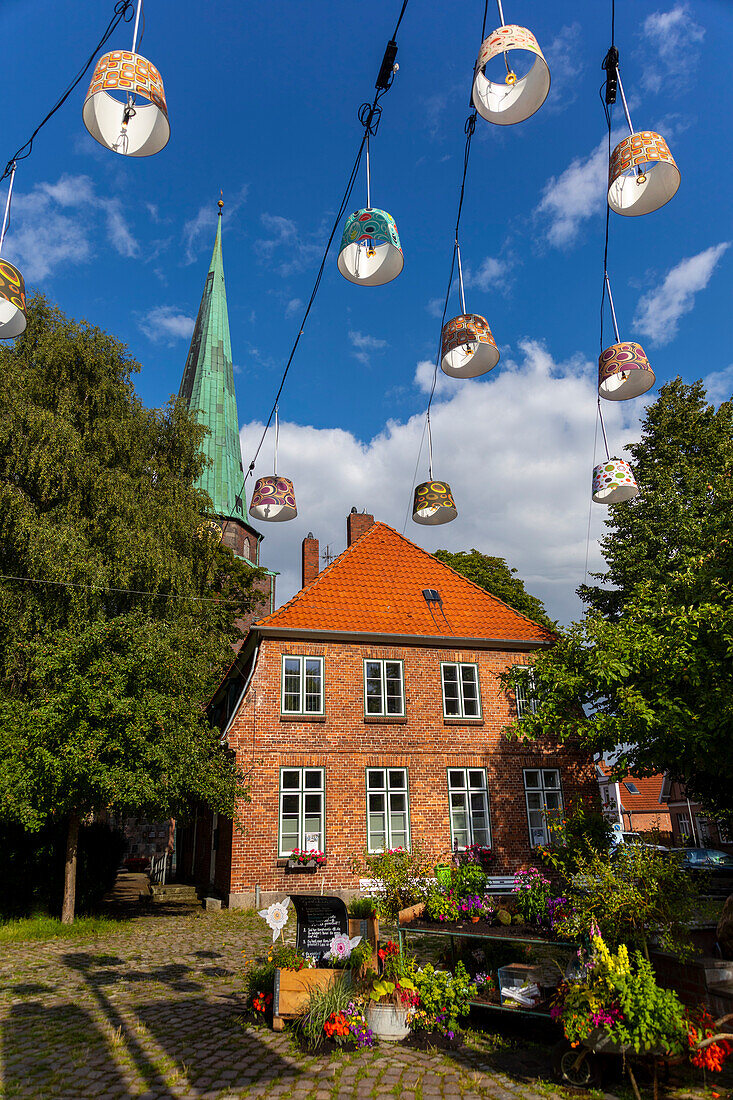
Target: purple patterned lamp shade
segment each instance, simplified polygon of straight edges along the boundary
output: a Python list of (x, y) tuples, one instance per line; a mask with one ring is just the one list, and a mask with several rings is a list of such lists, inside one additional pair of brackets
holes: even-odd
[[(499, 125), (507, 125), (522, 122), (536, 112), (544, 102), (550, 89), (550, 71), (535, 36), (528, 29), (514, 25), (505, 25), (492, 32), (482, 44), (476, 64), (472, 95), (473, 103), (479, 114), (486, 120)], [(506, 61), (506, 67), (510, 70), (509, 51), (513, 50), (523, 51), (533, 56), (533, 63), (527, 74), (520, 78), (512, 71), (507, 71), (503, 79), (493, 81), (486, 76), (485, 69), (488, 62), (502, 54)]]
[(600, 396), (607, 400), (618, 401), (632, 399), (645, 393), (655, 384), (655, 376), (642, 347), (635, 342), (623, 342), (612, 346), (603, 351), (599, 359), (599, 370), (598, 391)]
[(0, 339), (8, 339), (16, 337), (24, 332), (27, 324), (25, 283), (22, 275), (18, 269), (6, 260), (0, 259)]
[(592, 498), (594, 502), (606, 505), (617, 504), (630, 500), (638, 495), (639, 491), (630, 466), (623, 460), (612, 458), (597, 465), (593, 471), (593, 487)]
[[(171, 136), (162, 78), (155, 66), (138, 54), (122, 50), (116, 50), (103, 55), (96, 64), (83, 109), (83, 121), (91, 136), (103, 146), (122, 155), (140, 157), (155, 154), (164, 148)], [(135, 104), (131, 110), (127, 105), (131, 102)]]
[(477, 377), (493, 369), (499, 361), (500, 356), (486, 319), (477, 314), (462, 314), (448, 321), (442, 330), (441, 353), (441, 368), (444, 373), (452, 377), (463, 378)]
[(450, 522), (457, 517), (457, 511), (450, 487), (447, 483), (434, 480), (418, 485), (415, 490), (413, 513), (412, 517), (415, 522), (422, 525), (436, 525)]
[(608, 181), (608, 204), (614, 212), (627, 216), (637, 216), (655, 211), (667, 203), (674, 195), (679, 187), (681, 178), (679, 170), (666, 142), (660, 135), (652, 131), (643, 131), (630, 135), (617, 145), (610, 158)]
[(297, 516), (297, 509), (292, 480), (278, 475), (270, 475), (257, 479), (249, 509), (249, 514), (255, 518), (264, 521), (285, 521), (293, 519)]

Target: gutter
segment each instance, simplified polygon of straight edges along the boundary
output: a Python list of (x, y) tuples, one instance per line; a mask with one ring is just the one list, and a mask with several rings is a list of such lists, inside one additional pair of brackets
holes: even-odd
[(227, 737), (240, 706), (250, 684), (256, 669), (257, 661), (259, 650), (259, 643), (255, 647), (249, 674), (233, 709), (230, 717), (225, 728), (220, 737), (220, 745), (227, 745)]
[(288, 640), (303, 640), (356, 642), (376, 644), (406, 645), (428, 647), (443, 647), (447, 644), (454, 647), (495, 650), (517, 650), (528, 651), (545, 648), (554, 644), (552, 640), (461, 637), (450, 635), (428, 635), (402, 634), (356, 631), (333, 631), (260, 625), (255, 623), (249, 629), (263, 638), (280, 638)]

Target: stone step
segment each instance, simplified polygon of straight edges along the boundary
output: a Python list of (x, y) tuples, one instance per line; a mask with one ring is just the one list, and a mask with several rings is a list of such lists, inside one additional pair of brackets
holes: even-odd
[(169, 901), (182, 901), (195, 903), (199, 900), (196, 887), (192, 885), (180, 884), (154, 884), (150, 887), (152, 898)]

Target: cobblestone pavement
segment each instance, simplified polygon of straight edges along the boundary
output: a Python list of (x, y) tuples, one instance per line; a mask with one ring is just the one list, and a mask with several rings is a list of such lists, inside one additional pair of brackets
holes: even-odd
[(559, 1100), (559, 1092), (541, 1077), (549, 1077), (549, 1042), (543, 1046), (522, 1043), (510, 1063), (501, 1061), (511, 1044), (489, 1037), (455, 1054), (424, 1053), (397, 1046), (318, 1058), (298, 1052), (287, 1034), (246, 1026), (241, 1019), (243, 957), (266, 952), (269, 935), (256, 914), (236, 911), (211, 913), (178, 905), (126, 920), (118, 931), (87, 942), (65, 941), (3, 945), (0, 950), (1, 1097), (76, 1100), (138, 1097), (147, 1100), (228, 1100), (255, 1096), (317, 1100), (393, 1096), (410, 1100), (445, 1098), (508, 1100)]

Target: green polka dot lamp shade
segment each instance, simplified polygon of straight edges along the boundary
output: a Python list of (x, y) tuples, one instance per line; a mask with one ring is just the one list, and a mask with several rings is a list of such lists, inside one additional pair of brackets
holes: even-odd
[(486, 319), (479, 315), (471, 314), (463, 314), (452, 319), (443, 327), (441, 343), (441, 368), (446, 375), (459, 378), (474, 378), (486, 373), (494, 368), (499, 360), (500, 356)]
[(164, 148), (171, 136), (162, 78), (156, 67), (140, 55), (129, 51), (115, 50), (102, 56), (97, 62), (83, 108), (83, 121), (90, 135), (103, 146), (122, 155), (141, 157), (155, 154)]
[(17, 337), (25, 331), (27, 321), (26, 310), (26, 296), (24, 278), (18, 269), (6, 260), (0, 260), (0, 338), (7, 339)]
[(609, 505), (625, 502), (637, 496), (639, 491), (630, 466), (627, 462), (616, 458), (612, 458), (596, 466), (593, 472), (593, 488), (592, 497), (593, 501), (600, 504)]
[(667, 203), (675, 194), (680, 184), (681, 178), (680, 172), (665, 140), (657, 132), (643, 131), (628, 136), (616, 146), (610, 158), (608, 182), (608, 204), (614, 212), (627, 216), (636, 216), (655, 211)]
[(293, 484), (291, 480), (275, 474), (260, 478), (256, 482), (249, 510), (250, 515), (258, 520), (270, 522), (280, 522), (294, 519), (297, 515), (297, 509)]
[(388, 212), (377, 209), (363, 209), (350, 215), (345, 224), (338, 259), (338, 269), (345, 278), (354, 283), (369, 286), (383, 285), (395, 279), (402, 271), (404, 260), (396, 224)]
[[(548, 65), (534, 35), (528, 29), (515, 25), (505, 25), (491, 33), (482, 44), (476, 64), (472, 95), (473, 103), (481, 117), (497, 125), (509, 125), (524, 121), (536, 112), (544, 102), (550, 89), (550, 74)], [(518, 77), (512, 68), (513, 62), (508, 51), (521, 51), (530, 58), (532, 63), (525, 75)], [(486, 72), (487, 66), (501, 56), (501, 62), (495, 62), (495, 80), (490, 79)]]
[(603, 351), (599, 359), (599, 374), (598, 391), (601, 397), (607, 400), (618, 401), (632, 399), (645, 393), (655, 384), (655, 376), (643, 349), (638, 343), (624, 342), (612, 346)]
[(449, 484), (433, 480), (418, 485), (415, 490), (413, 513), (412, 517), (415, 522), (422, 525), (437, 525), (450, 522), (457, 517), (457, 511)]

